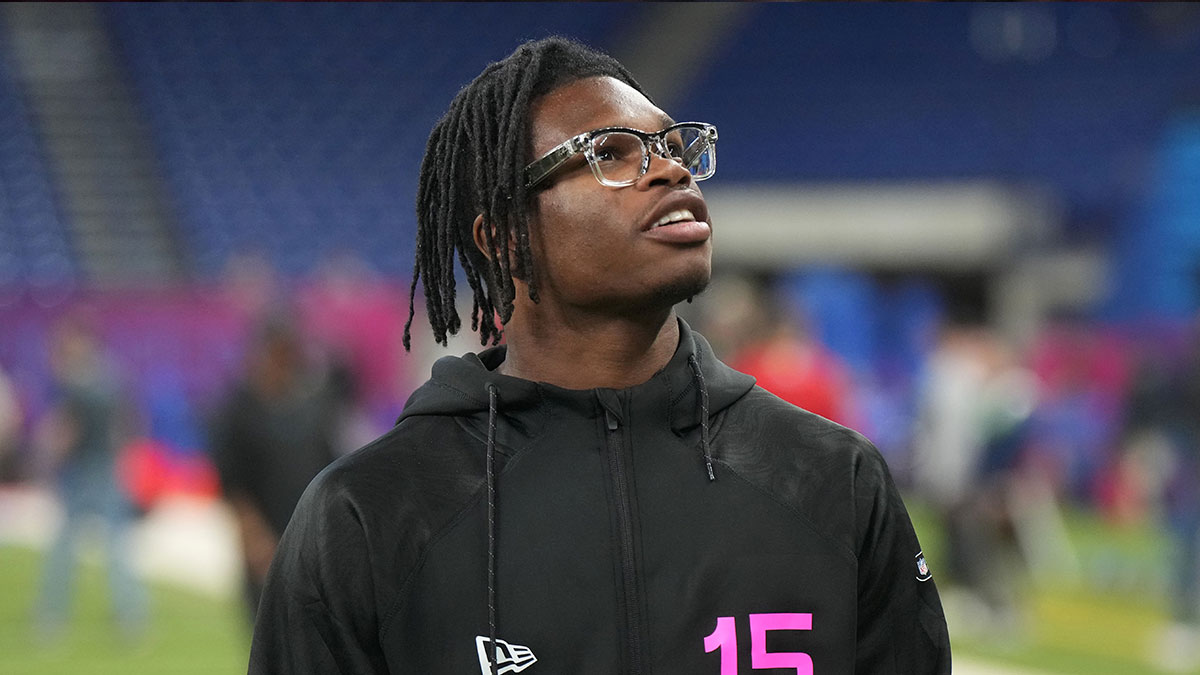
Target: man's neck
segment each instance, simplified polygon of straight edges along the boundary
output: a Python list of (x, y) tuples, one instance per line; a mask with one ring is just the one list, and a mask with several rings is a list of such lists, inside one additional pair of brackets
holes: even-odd
[(512, 321), (504, 328), (508, 354), (498, 370), (503, 374), (551, 384), (568, 389), (625, 388), (646, 382), (670, 361), (678, 345), (679, 329), (674, 310), (669, 308), (656, 316), (636, 317), (589, 317), (587, 321)]

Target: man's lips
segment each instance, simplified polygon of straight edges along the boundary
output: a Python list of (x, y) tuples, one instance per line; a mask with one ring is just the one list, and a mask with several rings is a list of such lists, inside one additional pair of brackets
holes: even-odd
[(648, 237), (665, 243), (684, 244), (702, 243), (711, 237), (711, 228), (707, 222), (697, 221), (692, 213), (686, 209), (672, 212), (658, 221), (642, 234)]
[(661, 217), (661, 218), (650, 226), (651, 229), (681, 222), (696, 221), (696, 217), (690, 209), (683, 208), (674, 210)]
[(711, 227), (707, 221), (708, 215), (706, 206), (699, 195), (690, 191), (681, 191), (670, 195), (660, 203), (655, 219), (647, 225), (643, 226), (642, 235), (664, 243), (679, 244), (695, 244), (707, 241), (711, 236)]
[(648, 231), (673, 223), (695, 221), (708, 222), (708, 209), (701, 195), (696, 191), (688, 189), (682, 189), (673, 191), (657, 202), (653, 211), (647, 214), (646, 218), (642, 221), (641, 230)]

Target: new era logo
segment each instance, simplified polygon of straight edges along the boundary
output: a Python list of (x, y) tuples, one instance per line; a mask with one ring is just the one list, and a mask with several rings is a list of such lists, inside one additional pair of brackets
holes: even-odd
[[(519, 673), (537, 662), (537, 658), (529, 648), (521, 645), (511, 644), (503, 640), (496, 639), (495, 644), (495, 651), (496, 675), (503, 675), (509, 673)], [(488, 646), (491, 640), (484, 636), (476, 636), (477, 651), (482, 675), (492, 675), (488, 660)]]

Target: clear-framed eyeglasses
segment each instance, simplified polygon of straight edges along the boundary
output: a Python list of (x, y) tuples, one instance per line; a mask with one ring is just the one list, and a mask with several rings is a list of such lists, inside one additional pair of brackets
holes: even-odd
[(718, 136), (716, 127), (710, 124), (695, 122), (684, 122), (671, 125), (657, 132), (649, 132), (623, 127), (606, 127), (580, 134), (565, 141), (528, 165), (525, 170), (526, 187), (531, 188), (539, 184), (570, 159), (581, 153), (585, 156), (597, 180), (604, 186), (619, 187), (633, 184), (649, 170), (652, 151), (664, 158), (675, 160), (685, 167), (696, 181), (706, 180), (715, 173), (716, 163), (715, 146)]

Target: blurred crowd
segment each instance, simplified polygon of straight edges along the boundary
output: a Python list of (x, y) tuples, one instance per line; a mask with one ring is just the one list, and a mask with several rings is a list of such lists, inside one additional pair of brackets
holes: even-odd
[[(45, 546), (39, 597), (31, 612), (37, 638), (57, 644), (69, 626), (75, 577), (84, 552), (97, 548), (105, 567), (114, 623), (125, 640), (138, 640), (146, 627), (148, 608), (130, 529), (165, 503), (181, 499), (196, 507), (224, 509), (240, 554), (248, 626), (253, 620), (260, 589), (278, 541), (301, 494), (313, 477), (330, 462), (382, 433), (398, 413), (405, 386), (398, 336), (404, 314), (400, 291), (364, 272), (349, 258), (332, 259), (320, 278), (299, 287), (282, 281), (264, 259), (251, 254), (233, 260), (222, 287), (151, 293), (89, 293), (54, 306), (0, 306), (6, 332), (0, 353), (23, 357), (0, 361), (0, 492), (52, 494), (55, 508), (43, 537), (34, 538)], [(0, 499), (0, 525), (10, 525), (9, 502)], [(4, 543), (22, 527), (0, 527), (0, 546)]]
[[(937, 532), (931, 553), (955, 634), (1012, 646), (1030, 637), (1028, 591), (1036, 584), (1084, 583), (1109, 591), (1162, 592), (1171, 623), (1159, 644), (1147, 648), (1160, 667), (1184, 673), (1200, 667), (1200, 316), (1191, 323), (1148, 322), (1142, 325), (1113, 325), (1071, 314), (1049, 317), (1033, 337), (1017, 339), (976, 311), (935, 311), (920, 332), (920, 355), (907, 375), (897, 378), (886, 352), (902, 349), (903, 335), (893, 334), (894, 345), (876, 344), (877, 357), (867, 365), (834, 341), (821, 340), (823, 315), (789, 293), (786, 280), (739, 278), (721, 280), (690, 314), (727, 360), (784, 399), (862, 431), (876, 441), (910, 500), (924, 516), (918, 523)], [(1068, 521), (1083, 512), (1112, 530), (1165, 532), (1167, 553), (1147, 566), (1144, 558), (1084, 561), (1070, 535)]]
[[(938, 532), (939, 582), (965, 618), (956, 628), (1014, 639), (1023, 631), (1022, 580), (1035, 575), (1061, 578), (1082, 573), (1064, 524), (1064, 512), (1085, 508), (1118, 527), (1161, 526), (1174, 543), (1170, 560), (1163, 560), (1175, 626), (1173, 654), (1200, 653), (1200, 428), (1200, 324), (1140, 326), (1138, 331), (1071, 316), (1050, 319), (1033, 339), (1018, 343), (980, 317), (933, 311), (914, 334), (919, 347), (909, 369), (896, 369), (886, 357), (864, 362), (824, 337), (826, 317), (772, 279), (729, 276), (681, 310), (727, 361), (780, 397), (863, 432), (880, 446), (901, 486)], [(323, 466), (386, 430), (442, 350), (418, 338), (413, 355), (400, 348), (399, 331), (407, 314), (406, 289), (372, 275), (351, 257), (334, 258), (319, 278), (299, 286), (281, 282), (263, 259), (251, 255), (235, 260), (222, 288), (205, 290), (202, 315), (159, 348), (146, 347), (156, 324), (145, 324), (132, 342), (118, 317), (135, 315), (143, 300), (102, 296), (7, 315), (25, 320), (21, 334), (44, 351), (41, 361), (11, 358), (26, 351), (0, 345), (0, 490), (39, 485), (55, 491), (64, 514), (46, 546), (42, 594), (34, 611), (41, 634), (52, 637), (63, 629), (78, 541), (91, 522), (101, 522), (115, 617), (122, 630), (135, 635), (146, 621), (145, 591), (129, 563), (128, 529), (163, 500), (180, 493), (227, 508), (240, 549), (249, 617), (276, 543), (304, 486)], [(479, 347), (468, 335), (451, 345), (458, 353)]]

